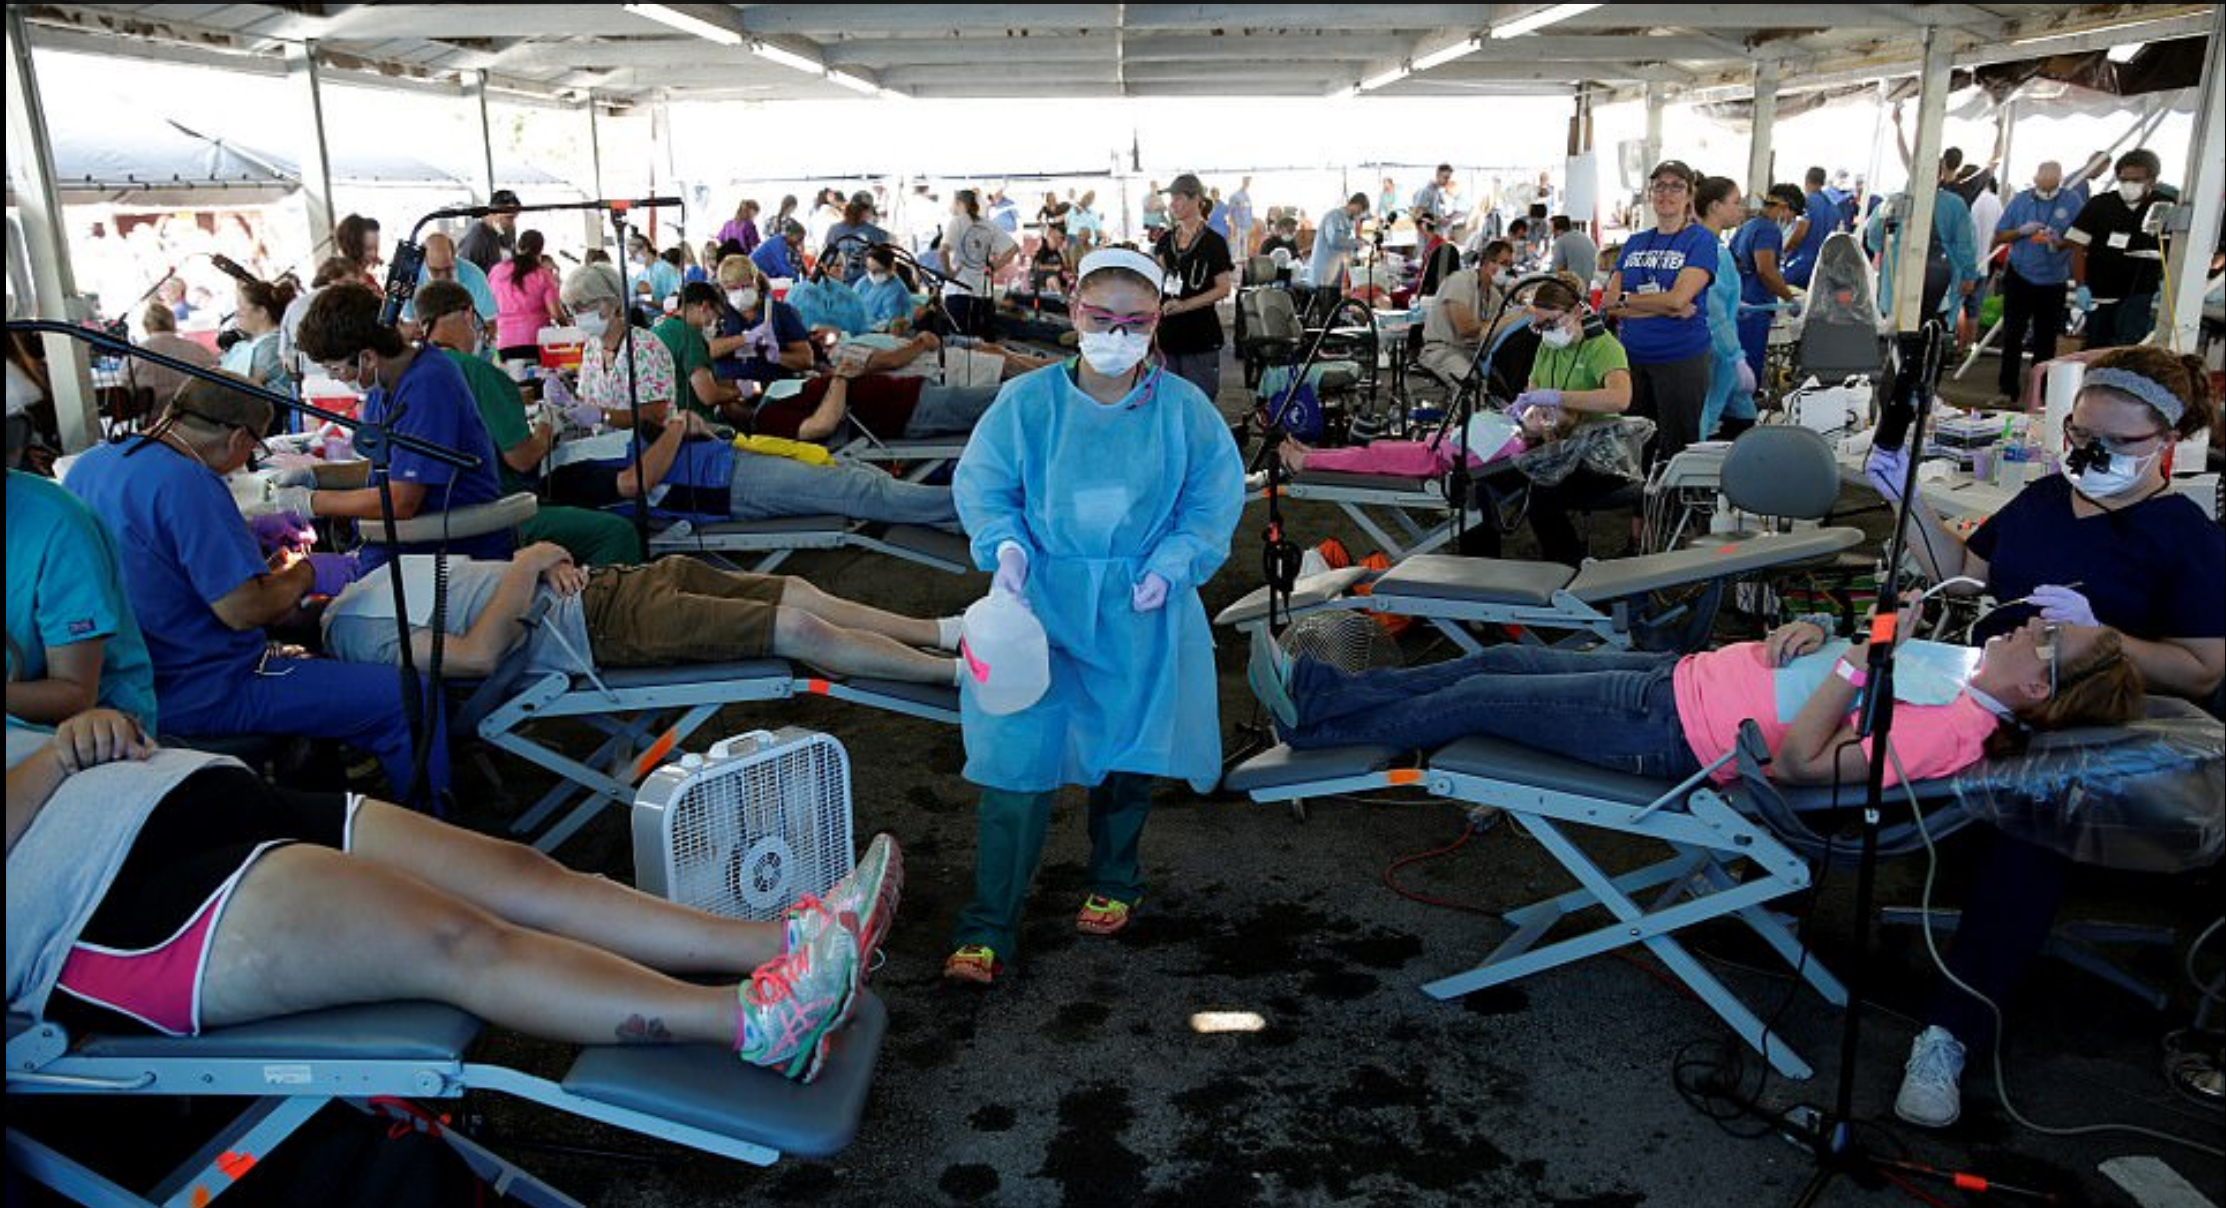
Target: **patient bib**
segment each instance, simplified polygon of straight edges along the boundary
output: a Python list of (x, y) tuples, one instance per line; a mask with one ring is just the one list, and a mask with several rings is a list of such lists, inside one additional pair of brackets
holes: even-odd
[[(1979, 648), (1913, 639), (1897, 648), (1893, 677), (1895, 701), (1903, 704), (1926, 706), (1948, 705), (1964, 692), (1983, 652)], [(1827, 642), (1820, 650), (1796, 659), (1773, 673), (1773, 687), (1779, 722), (1790, 724), (1805, 702), (1832, 676), (1834, 665), (1853, 645), (1842, 638)]]

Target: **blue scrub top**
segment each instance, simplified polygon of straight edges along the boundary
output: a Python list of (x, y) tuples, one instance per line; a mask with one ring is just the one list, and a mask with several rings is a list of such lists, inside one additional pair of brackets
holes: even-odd
[(801, 275), (800, 270), (792, 258), (787, 240), (778, 237), (768, 239), (749, 255), (751, 260), (768, 278), (794, 279)]
[[(1700, 269), (1713, 281), (1719, 264), (1717, 238), (1705, 226), (1693, 221), (1668, 236), (1652, 229), (1639, 232), (1626, 241), (1617, 268), (1625, 294), (1671, 293), (1679, 273), (1687, 267)], [(1617, 334), (1633, 365), (1667, 364), (1683, 360), (1709, 349), (1710, 337), (1703, 295), (1695, 298), (1696, 313), (1688, 318), (1653, 317), (1624, 319)]]
[(1334, 261), (1339, 255), (1348, 255), (1357, 248), (1354, 219), (1342, 206), (1324, 214), (1319, 225), (1310, 260), (1310, 280), (1315, 287), (1339, 287), (1343, 282), (1325, 280)]
[[(149, 735), (158, 733), (153, 665), (124, 589), (115, 541), (105, 525), (74, 495), (51, 480), (11, 469), (7, 475), (6, 504), (7, 554), (7, 623), (10, 682), (44, 679), (48, 673), (49, 649), (104, 639), (97, 704), (132, 715)], [(10, 715), (10, 724), (44, 729)]]
[(1767, 305), (1777, 301), (1760, 277), (1755, 258), (1757, 252), (1768, 251), (1778, 255), (1780, 268), (1784, 272), (1784, 236), (1778, 225), (1762, 215), (1747, 220), (1732, 236), (1730, 249), (1739, 279), (1739, 301), (1746, 304)]
[(239, 678), (252, 673), (264, 653), (266, 636), (261, 629), (233, 630), (215, 615), (212, 604), (270, 569), (223, 480), (197, 460), (167, 444), (133, 439), (93, 447), (72, 466), (65, 483), (108, 528), (117, 541), (125, 593), (143, 634), (153, 667), (156, 698), (175, 716), (222, 697)]
[(867, 325), (872, 330), (887, 330), (894, 321), (909, 318), (913, 308), (912, 297), (901, 280), (892, 276), (877, 285), (868, 277), (861, 277), (853, 287), (863, 306)]
[(2016, 230), (2031, 222), (2040, 222), (2054, 230), (2058, 243), (2053, 250), (2022, 236), (2010, 246), (2009, 265), (2025, 282), (2037, 285), (2059, 285), (2070, 280), (2072, 246), (2062, 241), (2083, 205), (2072, 197), (2071, 190), (2060, 188), (2054, 197), (2043, 202), (2032, 188), (2017, 193), (2005, 208), (1997, 227), (1997, 232)]
[[(779, 364), (737, 351), (713, 361), (714, 377), (720, 380), (752, 380), (760, 382), (772, 382), (791, 376), (790, 372)], [(771, 320), (776, 341), (783, 346), (809, 339), (809, 330), (796, 310), (785, 302), (768, 300), (759, 305), (771, 307)], [(739, 335), (763, 321), (761, 316), (746, 318), (730, 307), (723, 307), (718, 323), (719, 334), (724, 337)]]
[[(405, 371), (391, 396), (382, 388), (373, 388), (365, 399), (361, 413), (368, 422), (381, 422), (390, 409), (400, 404), (401, 418), (393, 430), (480, 458), (478, 467), (459, 470), (420, 454), (397, 447), (391, 451), (389, 473), (393, 481), (417, 483), (427, 488), (418, 516), (429, 516), (456, 508), (493, 502), (502, 495), (496, 452), (463, 372), (448, 357), (419, 351)], [(448, 542), (450, 554), (488, 560), (505, 560), (514, 552), (514, 541), (506, 530)], [(360, 567), (366, 572), (385, 562), (391, 551), (384, 544), (367, 541), (360, 554)], [(436, 552), (438, 542), (400, 547), (400, 552)], [(360, 521), (359, 528), (368, 538), (377, 532), (377, 521)]]
[(1829, 236), (1842, 228), (1844, 216), (1837, 203), (1823, 192), (1812, 192), (1806, 195), (1804, 217), (1808, 222), (1808, 228), (1800, 245), (1787, 256), (1783, 271), (1788, 283), (1804, 288), (1808, 286), (1824, 242)]
[[(1212, 635), (1197, 589), (1226, 559), (1243, 506), (1243, 464), (1221, 413), (1194, 385), (1156, 368), (1117, 405), (1103, 405), (1074, 385), (1072, 361), (1010, 380), (978, 425), (953, 476), (953, 497), (979, 567), (994, 568), (1000, 544), (1014, 541), (1028, 554), (1027, 600), (1050, 640), (1051, 680), (1043, 699), (1006, 717), (982, 713), (970, 692), (961, 697), (966, 778), (977, 784), (1017, 792), (1044, 792), (1066, 784), (1096, 785), (1113, 771), (1180, 778), (1204, 792), (1220, 776), (1220, 730)], [(1170, 587), (1164, 606), (1151, 612), (1136, 612), (1131, 593), (1146, 571), (1160, 575)]]
[[(484, 270), (471, 261), (459, 257), (456, 262), (455, 281), (466, 289), (473, 299), (475, 311), (483, 322), (493, 321), (497, 317), (499, 308)], [(413, 300), (404, 308), (403, 317), (411, 321), (417, 320)], [(429, 270), (421, 268), (418, 280), (419, 289), (431, 280)]]
[[(2034, 481), (1971, 535), (1967, 548), (1987, 562), (1987, 592), (1998, 599), (2020, 599), (2040, 585), (2078, 583), (2100, 623), (2146, 641), (2226, 636), (2226, 612), (2218, 605), (2226, 593), (2226, 532), (2191, 500), (2174, 494), (2161, 495), (2116, 512), (2083, 518), (2073, 515), (2073, 488), (2061, 474)], [(1985, 617), (1972, 636), (1979, 641), (2022, 625), (2034, 616), (2029, 606), (2005, 607)]]

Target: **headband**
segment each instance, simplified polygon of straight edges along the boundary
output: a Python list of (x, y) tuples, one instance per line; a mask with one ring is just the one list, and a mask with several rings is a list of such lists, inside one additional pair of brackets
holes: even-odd
[(2082, 378), (2082, 388), (2102, 387), (2118, 391), (2138, 399), (2165, 416), (2168, 424), (2175, 428), (2185, 413), (2186, 403), (2152, 378), (2129, 370), (2110, 368), (2090, 369)]

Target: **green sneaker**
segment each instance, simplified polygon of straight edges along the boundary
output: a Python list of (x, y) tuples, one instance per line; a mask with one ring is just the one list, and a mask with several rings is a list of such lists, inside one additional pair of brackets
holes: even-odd
[(832, 1035), (847, 1021), (858, 994), (862, 967), (855, 933), (839, 924), (830, 910), (793, 912), (788, 922), (788, 940), (784, 952), (759, 967), (739, 989), (739, 1056), (748, 1063), (778, 1069), (784, 1076), (807, 1083), (817, 1076), (825, 1060)]

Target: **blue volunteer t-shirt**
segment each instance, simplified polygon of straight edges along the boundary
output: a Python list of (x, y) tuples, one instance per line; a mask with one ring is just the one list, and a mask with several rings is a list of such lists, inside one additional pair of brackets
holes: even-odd
[(786, 240), (781, 238), (772, 238), (764, 242), (750, 256), (751, 261), (769, 278), (793, 279), (801, 275), (791, 256), (791, 250)]
[(2029, 223), (2038, 222), (2053, 230), (2057, 242), (2053, 249), (2022, 235), (2010, 246), (2009, 265), (2027, 283), (2038, 285), (2059, 285), (2070, 280), (2072, 254), (2071, 245), (2062, 241), (2083, 205), (2072, 196), (2071, 190), (2060, 188), (2054, 197), (2044, 201), (2031, 189), (2017, 193), (2005, 208), (1997, 226), (1997, 232), (2020, 230)]
[[(2073, 489), (2067, 478), (2056, 474), (2030, 484), (1970, 536), (1968, 549), (1988, 562), (1988, 592), (1999, 600), (2020, 599), (2042, 584), (2071, 585), (2089, 600), (2098, 621), (2142, 640), (2226, 637), (2226, 612), (2219, 605), (2226, 592), (2226, 532), (2190, 499), (2167, 493), (2115, 512), (2080, 518), (2073, 514)], [(1980, 641), (2023, 624), (2034, 616), (2029, 606), (2011, 606), (1990, 614), (1973, 635)]]
[(1777, 224), (1765, 217), (1757, 216), (1746, 221), (1732, 236), (1730, 250), (1740, 278), (1740, 303), (1752, 305), (1767, 305), (1778, 301), (1760, 277), (1756, 262), (1757, 252), (1769, 252), (1777, 255), (1781, 272), (1785, 272), (1784, 235)]
[[(392, 430), (479, 458), (478, 466), (460, 470), (424, 455), (396, 446), (391, 452), (388, 473), (393, 481), (421, 484), (426, 491), (417, 515), (425, 517), (454, 509), (496, 501), (502, 494), (496, 453), (469, 386), (460, 369), (447, 356), (419, 353), (407, 367), (391, 396), (382, 388), (374, 388), (365, 399), (361, 413), (367, 422), (381, 422), (392, 408), (401, 413)], [(447, 542), (450, 554), (489, 560), (507, 560), (515, 548), (508, 530)], [(361, 569), (366, 572), (385, 562), (391, 551), (382, 543), (367, 541), (360, 554)], [(399, 552), (435, 552), (440, 544), (403, 545)], [(361, 521), (358, 527), (367, 538), (377, 535), (378, 521)]]
[(200, 462), (166, 444), (135, 439), (91, 448), (72, 467), (64, 484), (109, 528), (117, 543), (125, 593), (143, 634), (153, 666), (155, 695), (175, 714), (188, 710), (185, 702), (210, 700), (257, 666), (267, 641), (261, 629), (233, 630), (216, 616), (212, 604), (270, 569), (223, 480)]
[(10, 682), (46, 679), (49, 649), (103, 639), (97, 704), (132, 715), (149, 735), (158, 732), (152, 661), (125, 594), (115, 542), (105, 525), (72, 494), (51, 480), (11, 469), (7, 475), (6, 502), (7, 554), (7, 623)]
[[(1624, 292), (1633, 296), (1671, 292), (1679, 272), (1688, 267), (1700, 270), (1713, 281), (1719, 261), (1715, 236), (1699, 223), (1690, 223), (1668, 236), (1652, 229), (1636, 233), (1626, 242), (1617, 267)], [(1650, 317), (1624, 319), (1617, 334), (1633, 365), (1667, 364), (1689, 358), (1708, 350), (1710, 340), (1703, 295), (1695, 295), (1695, 313), (1688, 318)]]

